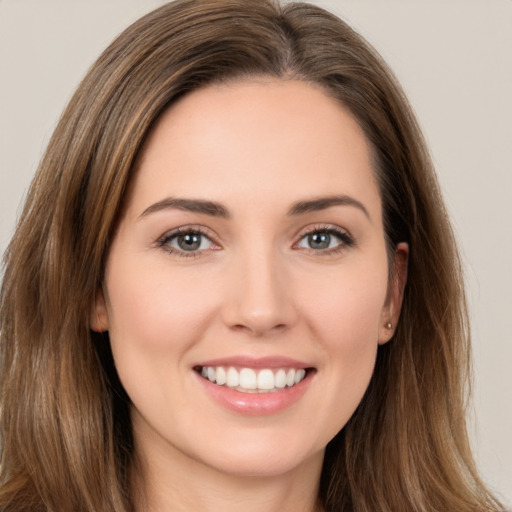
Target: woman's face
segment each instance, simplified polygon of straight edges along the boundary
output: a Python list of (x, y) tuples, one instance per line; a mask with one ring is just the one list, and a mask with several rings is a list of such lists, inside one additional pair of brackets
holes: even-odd
[[(370, 148), (359, 125), (346, 109), (316, 86), (301, 82), (264, 79), (209, 87), (187, 95), (164, 114), (144, 146), (107, 259), (104, 294), (97, 299), (93, 321), (95, 329), (108, 329), (118, 374), (133, 404), (133, 424), (137, 444), (150, 461), (192, 461), (224, 473), (244, 475), (275, 475), (321, 463), (325, 445), (345, 425), (362, 398), (372, 375), (378, 344), (389, 340), (393, 331), (385, 326), (397, 321), (401, 291), (397, 279), (388, 284), (388, 265), (379, 192), (373, 172)], [(394, 259), (399, 272), (404, 273), (407, 247), (399, 245)]]

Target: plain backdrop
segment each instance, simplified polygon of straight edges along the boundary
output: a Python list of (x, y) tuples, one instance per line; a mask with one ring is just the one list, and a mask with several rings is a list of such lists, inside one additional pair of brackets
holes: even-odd
[[(510, 506), (512, 499), (512, 205), (512, 0), (326, 0), (313, 2), (331, 10), (352, 24), (377, 48), (398, 76), (416, 112), (429, 142), (440, 180), (461, 246), (466, 271), (474, 338), (474, 394), (471, 432), (474, 449), (485, 480)], [(27, 188), (58, 117), (80, 79), (104, 47), (126, 26), (144, 13), (162, 4), (160, 0), (0, 0), (0, 252), (4, 251), (14, 228)]]

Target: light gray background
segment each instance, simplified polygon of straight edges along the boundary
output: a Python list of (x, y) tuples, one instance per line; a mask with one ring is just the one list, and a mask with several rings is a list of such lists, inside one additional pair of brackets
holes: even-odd
[[(472, 441), (484, 478), (510, 505), (512, 501), (512, 205), (512, 0), (327, 0), (314, 2), (335, 12), (348, 21), (375, 45), (397, 74), (416, 111), (429, 142), (452, 218), (460, 241), (466, 268), (474, 338), (475, 377)], [(0, 0), (0, 252), (4, 250), (11, 235), (28, 185), (58, 117), (81, 77), (103, 48), (126, 26), (142, 14), (164, 2), (156, 0)]]

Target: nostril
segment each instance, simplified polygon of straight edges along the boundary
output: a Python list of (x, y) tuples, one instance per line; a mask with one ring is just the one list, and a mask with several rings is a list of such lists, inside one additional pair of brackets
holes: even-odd
[(247, 331), (245, 332), (250, 333), (254, 336), (261, 336), (270, 333), (279, 332), (284, 330), (287, 328), (287, 324), (283, 323), (280, 323), (270, 327), (266, 325), (253, 323), (245, 325), (245, 324), (238, 323), (231, 326), (231, 329), (235, 331), (242, 332)]

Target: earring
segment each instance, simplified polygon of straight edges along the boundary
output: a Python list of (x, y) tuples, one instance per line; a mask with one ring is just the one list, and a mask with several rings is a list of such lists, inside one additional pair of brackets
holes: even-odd
[(385, 328), (389, 330), (393, 329), (391, 328), (393, 327), (391, 322), (389, 322), (385, 324)]

